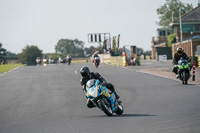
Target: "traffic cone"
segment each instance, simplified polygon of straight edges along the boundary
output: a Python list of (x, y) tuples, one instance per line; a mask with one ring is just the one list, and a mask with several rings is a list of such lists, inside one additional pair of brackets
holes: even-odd
[(123, 66), (128, 66), (128, 64), (126, 60), (127, 56), (126, 58), (126, 54), (127, 53), (123, 52)]

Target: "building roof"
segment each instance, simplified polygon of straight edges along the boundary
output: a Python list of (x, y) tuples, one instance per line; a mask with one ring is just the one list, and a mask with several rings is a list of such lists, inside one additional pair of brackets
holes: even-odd
[(172, 30), (170, 26), (169, 28), (158, 28), (157, 31), (166, 30), (164, 31), (169, 30), (171, 31)]
[[(181, 16), (181, 20), (184, 24), (184, 22), (189, 22), (193, 23), (196, 22), (200, 23), (200, 6), (199, 6), (195, 8), (186, 13)], [(176, 19), (171, 23), (170, 24), (171, 26), (175, 24), (179, 24), (180, 17)]]
[(153, 47), (160, 47), (164, 45), (167, 45), (167, 41), (163, 42), (164, 43), (154, 45)]

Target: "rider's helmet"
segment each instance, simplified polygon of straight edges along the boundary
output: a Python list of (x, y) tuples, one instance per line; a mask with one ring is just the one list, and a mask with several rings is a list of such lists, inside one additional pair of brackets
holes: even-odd
[(68, 54), (66, 58), (70, 58), (72, 57)]
[(82, 76), (83, 77), (89, 77), (90, 75), (90, 71), (88, 67), (85, 66), (80, 69), (80, 73)]
[(180, 57), (183, 53), (183, 48), (182, 47), (178, 47), (177, 49), (177, 53)]

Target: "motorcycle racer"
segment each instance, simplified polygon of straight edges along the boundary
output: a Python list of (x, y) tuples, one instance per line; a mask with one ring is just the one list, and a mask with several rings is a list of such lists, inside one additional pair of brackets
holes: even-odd
[[(86, 85), (87, 81), (89, 81), (91, 79), (98, 79), (101, 83), (103, 85), (107, 87), (110, 91), (114, 92), (115, 95), (118, 100), (119, 98), (119, 96), (116, 92), (113, 85), (111, 83), (107, 83), (107, 82), (99, 73), (95, 72), (90, 72), (89, 68), (85, 66), (80, 69), (80, 73), (82, 77), (80, 81), (81, 85), (82, 87), (83, 85), (83, 90), (86, 94)], [(92, 102), (88, 99), (87, 100), (87, 104), (88, 108), (90, 108), (95, 107)]]
[(92, 63), (93, 62), (94, 64), (95, 57), (99, 57), (97, 53), (95, 53), (93, 57)]
[(175, 73), (177, 78), (181, 77), (179, 76), (181, 75), (177, 72), (177, 68), (178, 69), (176, 65), (177, 65), (179, 60), (182, 59), (184, 59), (190, 62), (191, 59), (190, 59), (184, 51), (182, 47), (178, 47), (177, 50), (177, 51), (174, 55), (173, 63), (172, 64), (174, 65), (172, 71), (173, 72)]

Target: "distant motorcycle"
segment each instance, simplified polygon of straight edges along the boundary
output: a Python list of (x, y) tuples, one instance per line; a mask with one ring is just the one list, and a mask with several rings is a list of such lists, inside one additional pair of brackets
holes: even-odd
[(182, 82), (182, 84), (187, 84), (190, 77), (190, 62), (189, 62), (186, 60), (184, 59), (180, 59), (182, 60), (179, 60), (177, 65), (178, 71), (178, 72), (180, 75), (180, 77), (179, 77)]
[(118, 115), (121, 115), (123, 112), (123, 107), (116, 97), (115, 94), (108, 89), (104, 86), (101, 85), (99, 80), (94, 79), (90, 79), (86, 84), (86, 97), (90, 99), (94, 105), (103, 111), (107, 116), (112, 116), (114, 112), (115, 113)]
[(67, 62), (69, 66), (71, 63), (71, 58), (67, 58)]
[(95, 57), (94, 60), (94, 64), (97, 69), (100, 63), (100, 58), (99, 57)]

